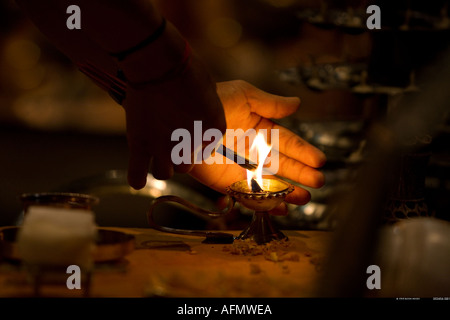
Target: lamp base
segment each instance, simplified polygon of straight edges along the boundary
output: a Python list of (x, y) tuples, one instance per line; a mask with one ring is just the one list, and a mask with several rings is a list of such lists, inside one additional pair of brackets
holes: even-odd
[(284, 239), (288, 240), (288, 237), (274, 226), (267, 211), (262, 212), (254, 212), (252, 220), (250, 225), (236, 238), (240, 240), (250, 239), (254, 241), (258, 244), (264, 244), (269, 242), (273, 240), (280, 240)]

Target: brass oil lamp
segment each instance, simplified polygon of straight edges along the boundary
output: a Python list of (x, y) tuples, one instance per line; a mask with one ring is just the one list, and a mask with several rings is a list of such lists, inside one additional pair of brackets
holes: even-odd
[[(249, 239), (254, 241), (258, 244), (263, 244), (275, 240), (288, 239), (272, 222), (270, 216), (269, 211), (276, 208), (285, 200), (286, 196), (294, 190), (294, 186), (284, 181), (274, 178), (262, 178), (263, 167), (267, 156), (272, 148), (266, 144), (263, 136), (258, 135), (255, 139), (251, 148), (257, 148), (258, 154), (258, 165), (252, 164), (247, 160), (245, 164), (241, 166), (247, 169), (247, 180), (242, 180), (235, 182), (226, 188), (226, 191), (229, 196), (227, 207), (221, 212), (214, 212), (203, 209), (179, 197), (170, 195), (160, 197), (154, 200), (147, 214), (148, 222), (151, 227), (164, 232), (201, 236), (206, 236), (205, 243), (230, 243), (237, 239), (242, 240)], [(178, 229), (162, 226), (156, 223), (153, 216), (155, 207), (159, 204), (165, 202), (172, 202), (181, 205), (198, 214), (214, 218), (222, 216), (229, 213), (233, 208), (236, 201), (246, 208), (253, 211), (252, 219), (249, 225), (239, 236), (235, 237), (230, 234), (221, 232), (201, 231)], [(223, 155), (228, 157), (223, 151)]]
[(236, 238), (239, 239), (250, 239), (259, 244), (263, 244), (275, 240), (288, 239), (285, 235), (273, 225), (270, 218), (269, 211), (280, 205), (288, 194), (293, 191), (294, 187), (285, 182), (278, 179), (262, 179), (262, 186), (257, 185), (254, 179), (250, 189), (246, 180), (242, 180), (234, 183), (227, 188), (227, 193), (237, 201), (247, 208), (254, 211), (250, 225)]

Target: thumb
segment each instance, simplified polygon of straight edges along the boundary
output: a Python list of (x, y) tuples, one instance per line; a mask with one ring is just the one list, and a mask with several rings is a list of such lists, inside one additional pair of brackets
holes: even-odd
[(275, 208), (268, 212), (272, 215), (277, 216), (284, 216), (288, 215), (288, 207), (286, 203), (284, 202), (282, 202), (279, 206)]

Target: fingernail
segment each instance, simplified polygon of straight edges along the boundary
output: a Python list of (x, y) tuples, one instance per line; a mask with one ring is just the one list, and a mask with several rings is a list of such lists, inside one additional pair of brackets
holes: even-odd
[(146, 183), (146, 177), (142, 178), (138, 180), (134, 180), (132, 177), (128, 177), (128, 182), (131, 187), (136, 190), (139, 190), (145, 187)]

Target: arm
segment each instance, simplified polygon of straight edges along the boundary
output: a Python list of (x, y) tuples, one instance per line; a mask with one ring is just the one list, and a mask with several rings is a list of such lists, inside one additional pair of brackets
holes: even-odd
[[(164, 31), (156, 40), (137, 51), (133, 52), (120, 61), (111, 57), (111, 53), (116, 53), (134, 47), (148, 37), (161, 25), (162, 17), (150, 1), (88, 0), (73, 1), (46, 0), (48, 1), (18, 0), (19, 5), (23, 8), (38, 27), (57, 47), (75, 62), (89, 62), (105, 72), (115, 75), (120, 68), (129, 82), (143, 84), (138, 86), (128, 86), (125, 100), (123, 104), (126, 113), (127, 135), (130, 152), (128, 176), (130, 185), (136, 189), (144, 188), (150, 164), (155, 178), (168, 179), (175, 171), (188, 172), (193, 166), (173, 166), (170, 156), (172, 147), (171, 134), (175, 129), (184, 128), (192, 133), (194, 120), (202, 120), (204, 129), (217, 128), (224, 132), (226, 127), (224, 111), (216, 90), (216, 84), (195, 54), (190, 55), (183, 71), (166, 81), (158, 81), (184, 59), (186, 51), (186, 42), (173, 25), (168, 21)], [(66, 26), (66, 8), (71, 4), (77, 4), (81, 10), (81, 30), (68, 30)]]
[[(23, 0), (15, 1), (44, 35), (65, 54), (75, 61), (86, 60), (95, 60), (97, 68), (102, 65), (102, 59), (112, 60), (109, 53), (122, 51), (135, 45), (156, 30), (162, 19), (161, 15), (150, 1), (106, 1), (102, 0), (96, 1), (89, 1), (47, 0), (43, 1)], [(66, 26), (66, 20), (69, 16), (66, 12), (66, 8), (72, 4), (77, 4), (81, 9), (82, 30), (69, 30)]]

